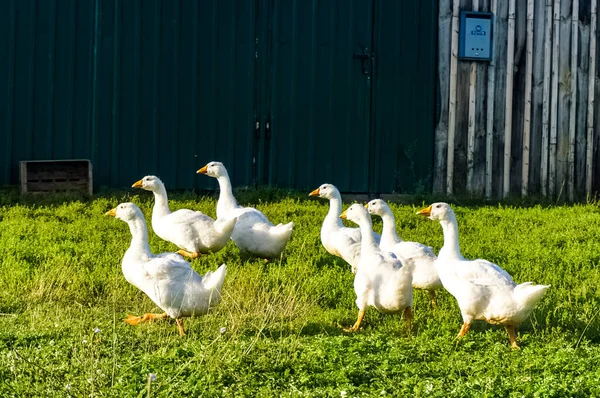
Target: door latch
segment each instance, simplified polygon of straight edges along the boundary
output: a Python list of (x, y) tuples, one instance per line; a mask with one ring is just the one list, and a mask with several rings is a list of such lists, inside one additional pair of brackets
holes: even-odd
[(352, 58), (360, 60), (362, 65), (362, 72), (365, 76), (369, 74), (369, 62), (371, 58), (371, 54), (368, 52), (368, 48), (364, 47), (362, 53), (354, 53)]

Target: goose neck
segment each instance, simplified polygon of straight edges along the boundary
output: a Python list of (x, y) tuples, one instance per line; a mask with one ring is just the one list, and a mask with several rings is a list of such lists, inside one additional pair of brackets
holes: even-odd
[(145, 221), (139, 218), (137, 218), (127, 222), (131, 232), (132, 238), (130, 246), (127, 252), (139, 253), (140, 257), (141, 256), (151, 257), (151, 253), (150, 248), (148, 242), (148, 232)]
[(164, 185), (162, 185), (153, 190), (155, 202), (153, 209), (153, 219), (165, 216), (171, 213), (168, 203), (168, 196)]
[(219, 176), (217, 179), (219, 184), (220, 191), (217, 205), (217, 218), (225, 217), (226, 212), (233, 209), (238, 207), (237, 203), (232, 191), (232, 187), (231, 182), (229, 176), (227, 174)]
[(442, 226), (444, 238), (444, 245), (440, 251), (439, 256), (447, 259), (454, 259), (463, 260), (464, 258), (461, 254), (460, 250), (458, 232), (458, 227), (456, 219), (453, 215), (449, 219), (439, 220)]
[(343, 227), (343, 223), (339, 216), (342, 212), (342, 202), (341, 195), (337, 191), (329, 200), (329, 210), (327, 216), (326, 216), (330, 221), (335, 223), (339, 228)]
[(361, 233), (361, 253), (373, 252), (378, 248), (377, 244), (373, 236), (372, 229), (372, 223), (369, 216), (365, 214), (366, 215), (362, 215), (359, 221), (359, 225)]
[(398, 235), (396, 229), (395, 218), (393, 214), (389, 211), (390, 212), (384, 212), (381, 216), (383, 222), (382, 235), (382, 241), (392, 245), (402, 242), (402, 239)]

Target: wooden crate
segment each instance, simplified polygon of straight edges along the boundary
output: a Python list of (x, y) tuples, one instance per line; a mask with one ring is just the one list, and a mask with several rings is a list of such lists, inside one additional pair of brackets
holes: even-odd
[(20, 180), (21, 194), (30, 193), (40, 193), (69, 192), (78, 191), (83, 192), (91, 196), (93, 188), (92, 171), (92, 165), (90, 161), (85, 159), (78, 159), (74, 160), (52, 160), (20, 161)]

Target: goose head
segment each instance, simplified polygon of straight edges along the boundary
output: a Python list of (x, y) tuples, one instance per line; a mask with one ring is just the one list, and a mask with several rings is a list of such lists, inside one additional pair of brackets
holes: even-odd
[(145, 190), (151, 191), (155, 191), (161, 187), (162, 186), (164, 186), (161, 180), (157, 177), (152, 175), (149, 175), (136, 182), (131, 186), (134, 188), (141, 188)]
[(197, 171), (198, 174), (204, 174), (216, 178), (223, 176), (228, 176), (227, 170), (222, 162), (212, 161)]
[(454, 213), (450, 206), (446, 203), (442, 202), (434, 203), (428, 207), (417, 212), (417, 214), (427, 217), (432, 220), (439, 220), (439, 221), (455, 219)]
[(357, 203), (352, 205), (341, 214), (340, 218), (349, 220), (357, 224), (360, 224), (361, 220), (369, 219), (368, 213), (366, 208)]
[(338, 191), (336, 187), (334, 185), (326, 183), (327, 184), (323, 184), (318, 188), (309, 193), (309, 196), (317, 196), (321, 198), (330, 199), (335, 196)]
[(142, 213), (138, 206), (129, 202), (121, 203), (121, 204), (105, 213), (105, 215), (114, 217), (123, 221), (128, 222), (136, 219), (141, 217)]
[(375, 199), (368, 202), (365, 206), (365, 207), (368, 211), (369, 214), (381, 216), (386, 213), (389, 209), (388, 205), (382, 200), (380, 199)]

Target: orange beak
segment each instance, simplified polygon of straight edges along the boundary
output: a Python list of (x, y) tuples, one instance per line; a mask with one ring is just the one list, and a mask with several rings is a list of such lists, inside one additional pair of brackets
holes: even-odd
[(108, 211), (103, 215), (107, 216), (111, 216), (116, 217), (116, 208), (114, 208)]
[(143, 184), (143, 180), (140, 180), (136, 182), (131, 186), (134, 188), (142, 188)]
[(344, 210), (340, 215), (339, 217), (342, 219), (346, 220), (347, 218), (347, 210)]
[(317, 189), (316, 189), (309, 193), (309, 196), (318, 196), (320, 195), (320, 191), (318, 187)]
[(197, 173), (200, 174), (207, 174), (207, 169), (208, 165), (205, 165), (205, 166), (198, 170)]
[(428, 217), (431, 215), (432, 205), (430, 205), (430, 206), (421, 210), (416, 213), (417, 215), (421, 215), (427, 217)]

